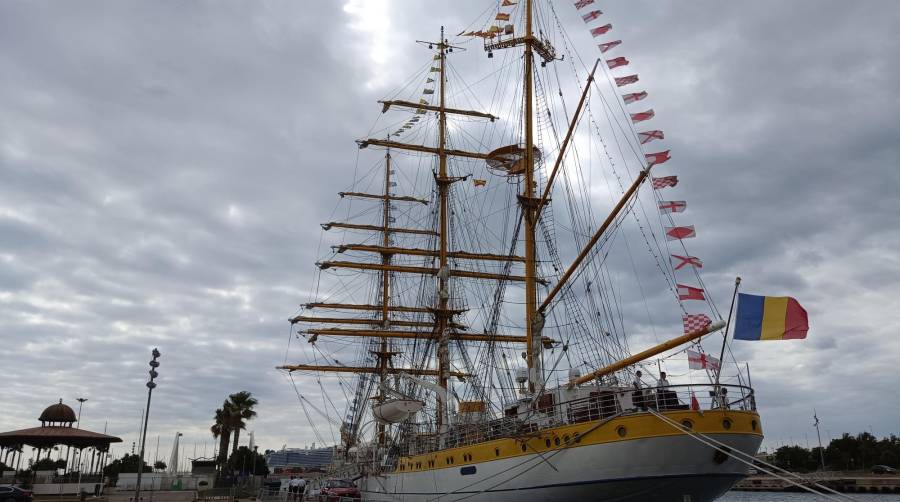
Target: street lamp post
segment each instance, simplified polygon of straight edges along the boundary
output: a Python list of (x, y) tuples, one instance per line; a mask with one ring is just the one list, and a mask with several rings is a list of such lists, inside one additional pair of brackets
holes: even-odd
[(152, 359), (149, 363), (150, 367), (149, 373), (150, 377), (146, 385), (148, 389), (148, 393), (145, 416), (141, 438), (140, 454), (138, 464), (138, 470), (134, 500), (134, 502), (140, 502), (141, 483), (143, 470), (145, 448), (146, 436), (152, 392), (156, 385), (154, 380), (158, 375), (156, 369), (160, 364), (157, 360), (161, 355), (157, 348), (152, 349)]

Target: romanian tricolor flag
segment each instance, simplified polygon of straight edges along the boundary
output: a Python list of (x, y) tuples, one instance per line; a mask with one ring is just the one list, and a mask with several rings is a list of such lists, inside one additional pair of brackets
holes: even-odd
[(738, 299), (738, 306), (735, 322), (734, 339), (743, 340), (768, 340), (805, 339), (809, 329), (807, 313), (795, 299), (790, 297), (774, 297), (750, 295), (741, 293)]

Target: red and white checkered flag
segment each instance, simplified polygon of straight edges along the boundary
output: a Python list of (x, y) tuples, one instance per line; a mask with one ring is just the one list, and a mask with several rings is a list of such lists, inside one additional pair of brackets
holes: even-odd
[(652, 178), (652, 183), (653, 189), (657, 190), (668, 187), (675, 187), (678, 183), (678, 177), (674, 175), (668, 176), (656, 178)]
[(682, 316), (683, 320), (684, 333), (687, 334), (700, 330), (712, 323), (711, 319), (705, 314), (686, 314)]
[(594, 3), (594, 0), (579, 0), (575, 2), (575, 8), (580, 10), (581, 9), (585, 7)]

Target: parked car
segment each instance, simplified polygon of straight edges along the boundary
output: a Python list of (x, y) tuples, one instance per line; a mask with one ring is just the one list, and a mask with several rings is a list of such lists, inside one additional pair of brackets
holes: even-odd
[(875, 465), (872, 469), (872, 473), (877, 474), (895, 474), (897, 469), (884, 465)]
[(18, 487), (10, 485), (0, 485), (0, 502), (32, 502), (32, 492), (28, 490), (24, 490)]
[(361, 496), (360, 491), (352, 481), (340, 479), (333, 479), (325, 481), (319, 493), (319, 500), (323, 502), (343, 502), (348, 499), (353, 500), (359, 500)]

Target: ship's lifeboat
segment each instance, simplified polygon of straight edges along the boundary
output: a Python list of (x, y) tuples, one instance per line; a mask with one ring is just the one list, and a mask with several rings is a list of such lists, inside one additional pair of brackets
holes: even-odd
[(398, 423), (407, 419), (424, 408), (424, 402), (415, 400), (398, 399), (384, 402), (373, 406), (373, 414), (376, 420), (383, 423)]

